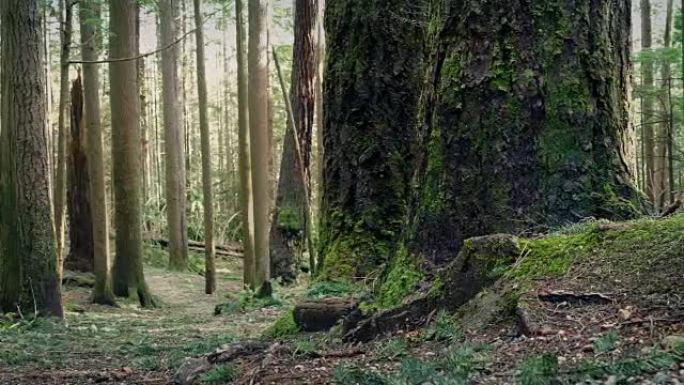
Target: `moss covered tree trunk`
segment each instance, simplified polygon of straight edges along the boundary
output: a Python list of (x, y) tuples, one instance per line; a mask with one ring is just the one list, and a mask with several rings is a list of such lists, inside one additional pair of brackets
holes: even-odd
[(383, 263), (398, 240), (408, 240), (410, 250), (440, 263), (454, 257), (467, 237), (494, 233), (538, 230), (591, 217), (625, 218), (637, 213), (623, 138), (631, 134), (628, 119), (628, 74), (631, 69), (629, 44), (630, 6), (627, 1), (514, 0), (504, 6), (497, 0), (413, 2), (407, 5), (347, 0), (329, 3), (326, 19), (329, 52), (326, 74), (326, 110), (324, 219), (322, 233), (327, 271), (347, 271)]
[(416, 107), (422, 82), (419, 75), (422, 61), (422, 28), (410, 19), (422, 13), (420, 2), (380, 0), (376, 1), (356, 0), (327, 1), (326, 13), (327, 63), (325, 77), (324, 187), (321, 208), (320, 251), (323, 258), (319, 271), (328, 276), (363, 274), (370, 268), (388, 260), (392, 248), (405, 223), (404, 215), (409, 196), (409, 184), (411, 172), (411, 147), (416, 118)]
[(607, 2), (556, 0), (514, 1), (504, 8), (498, 1), (482, 0), (474, 2), (452, 2), (438, 15), (445, 20), (440, 32), (435, 65), (435, 101), (432, 121), (426, 133), (426, 167), (422, 178), (415, 237), (422, 250), (439, 259), (452, 257), (464, 238), (499, 232), (511, 232), (575, 222), (588, 217), (624, 218), (634, 215), (636, 210), (629, 200), (634, 198), (628, 166), (624, 158), (623, 137), (629, 131), (627, 94), (630, 66), (630, 2), (620, 1)]
[(0, 313), (11, 312), (33, 313), (34, 309), (41, 315), (62, 317), (61, 288), (58, 266), (58, 256), (50, 197), (48, 152), (46, 130), (46, 106), (45, 93), (46, 83), (42, 64), (43, 50), (42, 14), (38, 0), (7, 0), (0, 3), (2, 45), (0, 115), (2, 130), (0, 134)]

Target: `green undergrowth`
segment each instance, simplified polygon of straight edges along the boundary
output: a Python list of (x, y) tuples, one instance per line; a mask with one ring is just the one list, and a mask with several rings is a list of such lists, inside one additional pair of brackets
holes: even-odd
[(669, 351), (655, 349), (642, 355), (631, 357), (625, 357), (608, 360), (586, 359), (571, 367), (560, 368), (556, 355), (544, 354), (531, 357), (522, 362), (517, 371), (516, 378), (516, 385), (570, 385), (613, 378), (613, 383), (620, 384), (632, 383), (637, 376), (656, 374), (655, 378), (660, 378), (663, 382), (656, 381), (656, 383), (668, 383), (669, 376), (666, 372), (674, 367), (679, 363), (684, 362), (684, 344), (680, 344)]
[(293, 337), (300, 333), (300, 328), (296, 323), (294, 318), (294, 314), (292, 310), (286, 312), (279, 318), (268, 328), (263, 333), (262, 337), (268, 339), (284, 339)]
[(223, 364), (215, 367), (200, 376), (200, 380), (202, 384), (222, 384), (229, 383), (233, 381), (238, 377), (238, 372), (234, 365), (228, 364)]
[(230, 293), (226, 295), (228, 301), (215, 306), (214, 315), (231, 315), (240, 312), (247, 312), (259, 309), (268, 308), (279, 308), (286, 304), (286, 302), (280, 298), (277, 292), (274, 292), (271, 296), (265, 297), (258, 296), (255, 292), (247, 291), (237, 293)]
[[(147, 265), (158, 268), (168, 268), (169, 255), (167, 250), (157, 245), (151, 244), (145, 244), (143, 248), (143, 260), (146, 266)], [(204, 275), (205, 271), (205, 262), (203, 254), (190, 251), (188, 255), (188, 271), (194, 273), (201, 275)]]
[(411, 357), (403, 360), (398, 370), (391, 373), (384, 373), (369, 369), (364, 369), (352, 366), (340, 366), (335, 369), (334, 374), (335, 383), (341, 385), (353, 384), (364, 385), (408, 385), (419, 384), (448, 385), (467, 384), (476, 373), (484, 369), (488, 359), (488, 350), (486, 346), (476, 345), (463, 342), (450, 347), (441, 352), (433, 359), (419, 359)]
[(368, 289), (362, 285), (345, 281), (319, 281), (313, 283), (307, 290), (306, 297), (310, 299), (321, 299), (333, 297), (353, 297), (357, 298), (365, 295), (368, 293)]

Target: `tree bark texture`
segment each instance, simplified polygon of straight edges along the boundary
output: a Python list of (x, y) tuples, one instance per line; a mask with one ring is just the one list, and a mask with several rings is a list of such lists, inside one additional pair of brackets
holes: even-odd
[(254, 250), (254, 219), (252, 187), (252, 172), (250, 152), (251, 145), (249, 123), (248, 74), (247, 37), (244, 2), (240, 0), (235, 0), (236, 20), (236, 43), (238, 103), (238, 162), (240, 187), (239, 192), (240, 207), (242, 218), (242, 236), (244, 251), (244, 264), (243, 275), (244, 285), (254, 289), (255, 259)]
[[(292, 124), (288, 124), (285, 134), (277, 190), (275, 212), (270, 231), (271, 274), (273, 278), (281, 278), (288, 283), (296, 278), (296, 252), (304, 249), (308, 224), (307, 197), (305, 191), (310, 191), (310, 185), (305, 188), (304, 183), (309, 184), (313, 126), (314, 120), (316, 65), (316, 29), (317, 3), (312, 0), (296, 0), (295, 5), (295, 32), (291, 90), (290, 94), (293, 118), (297, 133), (301, 152), (301, 159), (297, 154)], [(299, 165), (299, 158), (304, 163)]]
[[(408, 241), (411, 250), (439, 264), (455, 257), (467, 237), (503, 232), (512, 232), (571, 223), (587, 217), (628, 218), (639, 212), (621, 138), (629, 134), (628, 99), (630, 4), (624, 1), (516, 0), (504, 7), (495, 0), (455, 1), (410, 3), (404, 13), (424, 15), (425, 20), (408, 19), (397, 4), (382, 12), (381, 2), (340, 1), (328, 4), (327, 19), (329, 53), (326, 74), (325, 176), (323, 246), (330, 269), (351, 270), (362, 261), (376, 266), (389, 256), (393, 242)], [(402, 43), (392, 55), (379, 56), (401, 35)], [(417, 52), (424, 48), (426, 61), (422, 67)], [(394, 20), (413, 20), (414, 24), (393, 25)], [(403, 214), (408, 224), (406, 234), (401, 234)], [(366, 21), (360, 26), (348, 24), (360, 20)], [(422, 12), (407, 12), (418, 7)]]
[[(137, 84), (137, 70), (135, 61), (110, 62), (110, 96), (112, 127), (112, 152), (116, 239), (116, 253), (113, 269), (113, 288), (116, 295), (128, 298), (132, 291), (137, 292), (138, 298), (142, 306), (155, 306), (154, 301), (148, 290), (144, 277), (142, 259), (142, 206), (141, 197), (142, 189), (140, 131), (139, 120), (139, 98)], [(110, 58), (132, 57), (136, 56), (135, 29), (135, 17), (136, 9), (134, 0), (118, 0), (109, 3), (110, 23), (111, 32), (110, 39)]]
[(67, 195), (69, 226), (69, 252), (65, 261), (66, 268), (70, 270), (89, 272), (93, 271), (93, 225), (90, 200), (90, 181), (88, 169), (88, 159), (86, 147), (86, 135), (84, 121), (84, 104), (81, 78), (79, 73), (78, 78), (72, 82), (71, 99), (71, 126), (68, 156), (68, 186)]
[[(83, 78), (85, 117), (85, 133), (87, 140), (88, 163), (90, 180), (90, 196), (92, 220), (93, 242), (93, 270), (95, 277), (95, 284), (93, 290), (93, 302), (108, 305), (115, 304), (110, 273), (109, 217), (106, 189), (106, 176), (104, 154), (103, 132), (101, 123), (100, 104), (100, 83), (98, 66), (94, 64), (83, 64)], [(79, 5), (80, 18), (81, 50), (83, 61), (93, 61), (98, 59), (101, 43), (98, 30), (102, 25), (94, 25), (93, 21), (101, 22), (101, 6), (96, 0), (82, 0)]]
[(271, 194), (270, 179), (270, 166), (271, 152), (269, 127), (268, 60), (268, 20), (267, 16), (268, 0), (252, 0), (248, 2), (249, 28), (248, 51), (249, 84), (248, 88), (250, 141), (251, 149), (250, 153), (252, 170), (252, 191), (254, 198), (254, 239), (255, 273), (254, 277), (255, 287), (259, 289), (270, 280), (269, 235), (269, 222)]
[(202, 166), (203, 206), (203, 212), (205, 247), (205, 294), (213, 294), (216, 288), (215, 253), (214, 236), (214, 215), (212, 181), (211, 148), (211, 141), (209, 125), (206, 76), (205, 69), (204, 40), (200, 0), (193, 0), (196, 34), (197, 83), (198, 87)]
[(393, 245), (405, 224), (405, 210), (408, 201), (412, 159), (411, 144), (417, 119), (415, 114), (420, 92), (421, 79), (419, 75), (423, 61), (422, 48), (422, 28), (415, 22), (406, 22), (421, 9), (412, 2), (383, 0), (371, 1), (352, 0), (348, 1), (328, 1), (326, 7), (327, 63), (324, 88), (325, 122), (324, 144), (325, 148), (320, 239), (320, 255), (326, 256), (318, 270), (326, 275), (363, 276), (369, 269), (388, 261)]
[[(176, 270), (183, 270), (187, 268), (188, 252), (187, 244), (188, 240), (186, 208), (186, 168), (184, 152), (185, 144), (181, 115), (182, 108), (179, 96), (180, 86), (178, 73), (179, 45), (168, 48), (161, 52), (162, 62), (163, 118), (164, 123), (166, 164), (166, 187), (167, 221), (170, 242), (169, 253), (169, 268)], [(160, 17), (161, 37), (160, 46), (164, 47), (176, 40), (178, 34), (179, 0), (161, 0), (160, 5)]]
[[(640, 65), (641, 84), (642, 96), (642, 106), (641, 121), (643, 148), (643, 162), (645, 165), (645, 178), (644, 178), (646, 194), (651, 202), (655, 202), (655, 135), (655, 115), (653, 95), (654, 93), (654, 66), (652, 60), (647, 57)], [(642, 52), (647, 52), (651, 50), (652, 46), (652, 33), (651, 4), (650, 0), (640, 0), (641, 16), (641, 46)]]
[(35, 310), (42, 315), (62, 317), (61, 288), (52, 208), (50, 198), (49, 167), (46, 128), (46, 102), (45, 97), (46, 81), (43, 70), (43, 49), (42, 14), (38, 0), (6, 0), (0, 4), (2, 47), (1, 83), (2, 89), (0, 115), (2, 130), (0, 134), (0, 236), (0, 312), (21, 312), (27, 314)]

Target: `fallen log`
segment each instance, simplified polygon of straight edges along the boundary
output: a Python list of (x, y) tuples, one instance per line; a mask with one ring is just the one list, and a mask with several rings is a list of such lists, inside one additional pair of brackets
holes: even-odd
[[(241, 245), (233, 244), (229, 245), (215, 245), (215, 252), (217, 256), (227, 257), (242, 258), (243, 256), (243, 249)], [(151, 238), (146, 240), (146, 242), (165, 248), (169, 248), (169, 240), (161, 238)], [(188, 243), (188, 247), (190, 250), (204, 252), (206, 247), (204, 243), (190, 240)]]
[(319, 300), (306, 300), (295, 305), (294, 312), (294, 317), (295, 321), (302, 331), (309, 332), (315, 332), (328, 330), (353, 312), (358, 310), (358, 304), (356, 300), (349, 298), (326, 298)]

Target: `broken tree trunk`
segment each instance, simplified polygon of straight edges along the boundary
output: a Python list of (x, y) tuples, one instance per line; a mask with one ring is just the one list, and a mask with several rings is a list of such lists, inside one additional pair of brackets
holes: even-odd
[(347, 298), (327, 298), (320, 300), (309, 300), (298, 303), (294, 309), (294, 317), (295, 321), (302, 331), (308, 332), (327, 331), (340, 321), (353, 312), (358, 310), (358, 304), (355, 299)]

